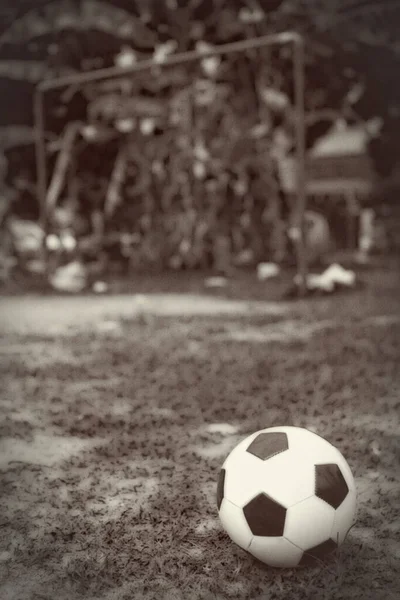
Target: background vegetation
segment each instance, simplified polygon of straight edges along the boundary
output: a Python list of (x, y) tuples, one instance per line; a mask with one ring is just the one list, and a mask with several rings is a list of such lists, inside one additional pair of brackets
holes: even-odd
[[(164, 69), (77, 89), (74, 85), (49, 95), (46, 110), (49, 170), (52, 174), (59, 148), (72, 155), (57, 202), (64, 209), (54, 214), (53, 229), (70, 227), (76, 236), (89, 236), (89, 254), (99, 255), (99, 249), (90, 234), (105, 230), (127, 233), (125, 251), (143, 267), (162, 263), (177, 268), (224, 263), (224, 253), (239, 259), (248, 250), (254, 258), (280, 258), (284, 224), (289, 209), (277, 172), (277, 158), (293, 152), (293, 96), (292, 57), (287, 48), (277, 47), (270, 51), (252, 52), (220, 62), (209, 60), (172, 69)], [(46, 78), (153, 58), (161, 64), (165, 55), (279, 31), (297, 30), (306, 38), (306, 114), (308, 148), (339, 119), (351, 124), (381, 118), (380, 134), (371, 138), (370, 151), (376, 169), (386, 182), (377, 195), (380, 202), (396, 200), (399, 158), (400, 90), (396, 84), (400, 52), (396, 32), (400, 3), (388, 0), (373, 2), (306, 0), (191, 0), (140, 1), (56, 0), (49, 2), (5, 2), (1, 10), (0, 61), (0, 85), (5, 89), (1, 97), (0, 126), (3, 212), (34, 220), (38, 215), (35, 181), (32, 98), (35, 85)], [(72, 145), (67, 143), (69, 127), (76, 121), (87, 124)]]

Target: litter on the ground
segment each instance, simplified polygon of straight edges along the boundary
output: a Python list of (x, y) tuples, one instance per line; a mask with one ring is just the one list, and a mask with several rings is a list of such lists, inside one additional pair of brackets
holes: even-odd
[(257, 276), (260, 281), (263, 281), (272, 278), (277, 277), (280, 273), (280, 268), (277, 264), (269, 262), (265, 262), (257, 264)]
[(96, 281), (95, 283), (94, 281), (92, 288), (93, 292), (100, 294), (104, 293), (108, 291), (108, 286), (106, 282), (102, 281)]
[[(309, 292), (313, 292), (332, 293), (341, 288), (351, 288), (355, 286), (357, 282), (355, 272), (344, 268), (340, 265), (335, 263), (331, 265), (321, 274), (309, 274), (307, 278), (307, 287)], [(300, 283), (300, 276), (298, 273), (294, 279), (295, 286), (298, 287)]]
[(87, 277), (86, 270), (82, 264), (78, 261), (74, 261), (62, 267), (58, 267), (53, 275), (49, 279), (51, 285), (55, 290), (72, 293), (81, 292), (86, 287), (87, 281)]

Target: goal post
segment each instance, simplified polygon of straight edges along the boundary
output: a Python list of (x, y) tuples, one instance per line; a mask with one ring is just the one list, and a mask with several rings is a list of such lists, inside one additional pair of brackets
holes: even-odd
[(156, 68), (171, 67), (202, 60), (207, 58), (245, 52), (269, 46), (289, 45), (293, 46), (293, 68), (296, 152), (296, 186), (297, 196), (294, 233), (296, 253), (297, 270), (300, 282), (299, 293), (305, 295), (307, 288), (307, 256), (305, 244), (306, 176), (305, 138), (304, 71), (304, 38), (296, 32), (282, 32), (215, 46), (201, 52), (195, 50), (168, 56), (161, 62), (150, 59), (142, 60), (128, 67), (117, 66), (45, 80), (39, 83), (35, 90), (34, 99), (35, 147), (37, 174), (37, 193), (40, 210), (40, 221), (44, 234), (43, 252), (45, 264), (47, 266), (47, 252), (45, 240), (48, 229), (47, 182), (47, 166), (45, 136), (45, 114), (44, 97), (47, 92), (71, 86), (78, 87), (88, 84), (121, 77)]

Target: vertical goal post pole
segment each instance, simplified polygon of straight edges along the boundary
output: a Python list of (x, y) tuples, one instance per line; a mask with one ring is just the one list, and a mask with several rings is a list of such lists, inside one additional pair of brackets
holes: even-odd
[(44, 265), (44, 269), (46, 277), (48, 276), (48, 253), (46, 239), (48, 231), (47, 188), (47, 166), (46, 149), (45, 126), (44, 94), (41, 90), (40, 85), (35, 89), (34, 100), (34, 119), (35, 141), (35, 148), (37, 187), (37, 196), (39, 204), (39, 221), (43, 233), (42, 248), (42, 257)]
[(302, 38), (298, 37), (294, 42), (294, 54), (293, 58), (294, 66), (295, 100), (296, 112), (295, 116), (296, 130), (296, 177), (295, 175), (297, 197), (296, 208), (296, 226), (298, 234), (296, 242), (296, 255), (297, 271), (299, 278), (299, 285), (298, 289), (300, 296), (305, 296), (307, 292), (307, 283), (308, 271), (306, 242), (305, 217), (307, 205), (306, 182), (306, 141), (305, 118), (305, 78), (304, 65), (305, 61), (304, 52), (304, 42)]
[(48, 255), (46, 245), (46, 238), (48, 231), (47, 184), (47, 167), (45, 137), (45, 115), (44, 96), (49, 91), (64, 88), (72, 85), (78, 87), (98, 81), (130, 75), (157, 67), (168, 67), (197, 61), (209, 57), (240, 53), (254, 49), (277, 45), (293, 45), (293, 71), (295, 106), (296, 140), (296, 188), (297, 193), (296, 212), (296, 221), (299, 239), (296, 244), (296, 255), (297, 269), (300, 280), (299, 291), (300, 295), (305, 295), (307, 283), (307, 257), (305, 245), (305, 237), (304, 216), (306, 208), (305, 132), (305, 107), (304, 38), (300, 33), (287, 31), (280, 33), (267, 35), (215, 46), (203, 51), (189, 51), (169, 56), (161, 62), (150, 59), (142, 60), (129, 67), (112, 67), (81, 73), (77, 73), (41, 81), (36, 87), (34, 95), (35, 149), (37, 176), (37, 194), (40, 210), (40, 222), (44, 232), (43, 255), (47, 272)]

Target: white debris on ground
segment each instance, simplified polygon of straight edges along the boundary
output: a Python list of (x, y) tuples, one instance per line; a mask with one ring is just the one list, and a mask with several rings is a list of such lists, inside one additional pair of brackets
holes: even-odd
[[(356, 282), (356, 276), (355, 272), (344, 268), (340, 265), (335, 263), (331, 265), (321, 274), (309, 274), (307, 278), (307, 286), (310, 291), (321, 291), (327, 293), (331, 293), (340, 288), (350, 288), (355, 286)], [(300, 276), (298, 273), (294, 278), (294, 282), (297, 287), (300, 283)]]
[(206, 426), (205, 430), (210, 433), (218, 433), (224, 435), (232, 435), (237, 433), (238, 429), (237, 427), (232, 425), (228, 423), (213, 423)]
[(97, 281), (93, 283), (92, 288), (93, 292), (100, 294), (105, 293), (107, 292), (109, 288), (106, 282), (102, 281)]
[(269, 262), (258, 263), (257, 270), (257, 276), (260, 281), (264, 281), (264, 280), (276, 277), (280, 274), (280, 268), (277, 264)]
[(191, 450), (192, 449), (194, 453), (203, 458), (210, 459), (221, 459), (227, 456), (232, 450), (239, 441), (240, 441), (239, 436), (233, 436), (229, 435), (229, 436), (220, 441), (216, 443), (210, 443), (204, 446), (204, 441), (200, 444), (192, 446)]
[(58, 267), (54, 273), (50, 276), (49, 281), (51, 285), (55, 290), (64, 292), (75, 293), (83, 291), (87, 284), (87, 275), (85, 267), (79, 261), (74, 261), (64, 266)]

